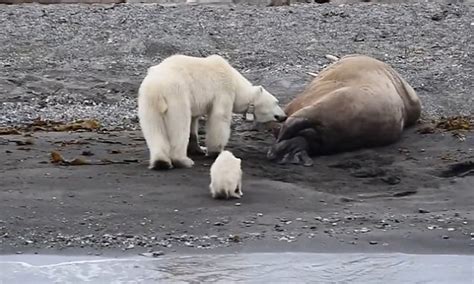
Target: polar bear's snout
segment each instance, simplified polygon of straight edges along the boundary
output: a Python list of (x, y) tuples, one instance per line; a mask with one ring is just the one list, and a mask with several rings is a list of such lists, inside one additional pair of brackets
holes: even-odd
[(287, 115), (285, 114), (281, 115), (275, 115), (274, 117), (277, 122), (283, 122), (287, 119)]

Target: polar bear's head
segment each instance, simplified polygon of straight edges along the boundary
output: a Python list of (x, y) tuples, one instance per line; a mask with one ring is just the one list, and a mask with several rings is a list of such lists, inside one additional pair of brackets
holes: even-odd
[(281, 122), (285, 120), (287, 116), (283, 110), (279, 105), (278, 99), (276, 98), (261, 86), (255, 86), (254, 109), (254, 113), (256, 121), (260, 123), (265, 123), (273, 121)]

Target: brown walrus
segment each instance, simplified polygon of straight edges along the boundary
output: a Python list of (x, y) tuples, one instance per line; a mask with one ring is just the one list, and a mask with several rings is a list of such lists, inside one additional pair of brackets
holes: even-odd
[(343, 57), (321, 71), (306, 88), (303, 92), (290, 102), (285, 109), (288, 118), (274, 134), (277, 138), (276, 142), (269, 150), (267, 156), (270, 160), (275, 160), (281, 163), (303, 164), (310, 167), (313, 163), (311, 156), (329, 154), (369, 147), (383, 146), (395, 142), (400, 138), (404, 128), (411, 126), (418, 120), (421, 112), (421, 103), (413, 88), (393, 69), (388, 64), (367, 56), (354, 54)]

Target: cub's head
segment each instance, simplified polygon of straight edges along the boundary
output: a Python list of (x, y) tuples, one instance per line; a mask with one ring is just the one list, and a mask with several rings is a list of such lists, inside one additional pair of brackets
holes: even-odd
[(283, 110), (279, 105), (278, 99), (276, 98), (261, 86), (254, 86), (255, 93), (254, 100), (254, 110), (255, 120), (260, 123), (265, 123), (275, 121), (281, 122), (286, 120), (287, 116)]

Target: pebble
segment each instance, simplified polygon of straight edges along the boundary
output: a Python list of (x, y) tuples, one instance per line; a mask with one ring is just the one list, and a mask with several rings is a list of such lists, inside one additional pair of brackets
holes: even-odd
[(369, 241), (370, 246), (371, 245), (375, 245), (379, 243), (376, 241)]
[(235, 206), (241, 206), (241, 203), (235, 203)]
[(153, 252), (142, 253), (138, 254), (146, 257), (157, 257), (165, 254), (164, 253), (163, 251), (151, 251)]
[(443, 235), (442, 238), (445, 239), (449, 239), (449, 236), (445, 235)]
[(419, 208), (418, 211), (418, 213), (429, 213), (431, 212), (425, 209)]
[(370, 229), (369, 229), (365, 227), (364, 227), (360, 229), (355, 229), (354, 232), (357, 233), (365, 233), (370, 232)]

